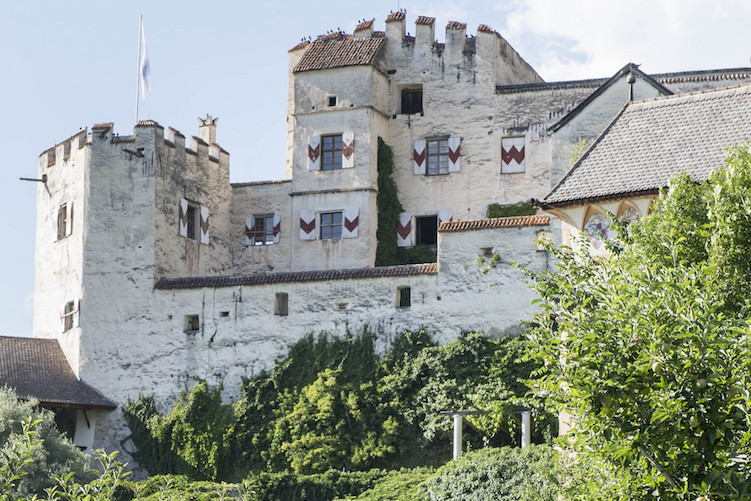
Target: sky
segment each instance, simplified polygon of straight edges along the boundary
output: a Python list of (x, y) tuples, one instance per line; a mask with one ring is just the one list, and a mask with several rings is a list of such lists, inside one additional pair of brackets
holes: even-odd
[(218, 116), (217, 142), (230, 153), (231, 182), (284, 178), (288, 50), (304, 38), (340, 28), (351, 34), (359, 19), (375, 19), (375, 30), (382, 30), (389, 11), (407, 10), (407, 31), (414, 34), (414, 19), (419, 15), (436, 17), (436, 37), (442, 42), (447, 21), (467, 22), (469, 35), (482, 23), (495, 28), (546, 81), (609, 77), (630, 61), (650, 73), (751, 66), (751, 3), (747, 0), (467, 0), (273, 1), (108, 1), (6, 1), (0, 15), (0, 45), (2, 55), (0, 137), (3, 153), (0, 183), (5, 217), (2, 224), (7, 243), (0, 248), (0, 262), (5, 273), (0, 282), (0, 298), (4, 315), (0, 335), (32, 336), (36, 183), (20, 181), (20, 177), (36, 178), (39, 154), (85, 127), (114, 121), (116, 134), (129, 135), (135, 122), (139, 15), (143, 15), (151, 72), (151, 93), (140, 105), (139, 119), (153, 119), (188, 136), (197, 135), (198, 116)]

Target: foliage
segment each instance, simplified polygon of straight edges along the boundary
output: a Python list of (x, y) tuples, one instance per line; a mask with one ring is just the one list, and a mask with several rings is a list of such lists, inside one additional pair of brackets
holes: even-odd
[(521, 216), (534, 215), (538, 211), (533, 207), (531, 199), (530, 201), (520, 202), (516, 204), (506, 205), (501, 205), (496, 203), (492, 203), (487, 207), (486, 214), (486, 218), (495, 218), (517, 216)]
[(436, 261), (436, 250), (435, 246), (424, 244), (420, 244), (412, 247), (398, 247), (396, 251), (396, 264), (413, 264), (432, 263)]
[(131, 500), (148, 501), (186, 500), (199, 501), (230, 499), (240, 497), (245, 500), (250, 496), (243, 496), (244, 492), (240, 485), (202, 481), (193, 481), (183, 475), (155, 475), (138, 482), (123, 482), (120, 492), (115, 494), (114, 501), (127, 501)]
[(500, 448), (486, 448), (468, 453), (438, 469), (436, 473), (421, 485), (415, 500), (438, 501), (448, 500), (479, 501), (491, 500), (502, 501), (557, 501), (560, 490), (557, 475), (556, 452), (548, 445), (534, 445), (523, 449), (506, 447)]
[[(23, 401), (19, 400), (13, 391), (7, 388), (0, 388), (0, 473), (0, 486), (7, 499), (27, 498), (35, 494), (41, 495), (45, 489), (56, 484), (53, 475), (71, 473), (83, 475), (85, 462), (84, 455), (66, 438), (60, 434), (55, 425), (53, 414), (49, 411), (40, 409), (34, 399)], [(9, 483), (15, 485), (12, 490), (7, 488)]]
[(152, 398), (146, 398), (127, 402), (124, 411), (132, 432), (130, 437), (137, 446), (134, 456), (145, 468), (154, 473), (165, 472), (188, 475), (193, 478), (215, 480), (220, 477), (218, 472), (230, 470), (231, 459), (228, 446), (225, 440), (225, 434), (231, 419), (231, 406), (221, 403), (221, 387), (211, 388), (204, 382), (200, 382), (193, 390), (184, 392), (173, 411), (168, 416), (160, 416), (155, 410)]
[(651, 215), (632, 225), (617, 247), (621, 251), (610, 259), (593, 260), (587, 255), (585, 244), (576, 256), (566, 249), (554, 250), (559, 263), (559, 274), (532, 274), (544, 304), (533, 336), (533, 353), (544, 365), (537, 383), (538, 394), (554, 399), (573, 419), (575, 432), (569, 441), (574, 448), (604, 460), (623, 478), (630, 478), (627, 496), (638, 499), (652, 492), (661, 499), (681, 499), (703, 495), (713, 499), (750, 499), (749, 486), (751, 479), (746, 460), (751, 442), (749, 396), (751, 373), (748, 303), (744, 296), (751, 272), (751, 222), (751, 156), (747, 144), (731, 151), (726, 166), (702, 185), (691, 183), (685, 175), (673, 180)]
[(249, 477), (244, 483), (244, 490), (249, 493), (247, 499), (251, 501), (274, 501), (278, 500), (301, 501), (327, 501), (337, 498), (353, 495), (357, 495), (375, 485), (387, 473), (381, 470), (374, 469), (366, 472), (345, 472), (334, 470), (330, 470), (322, 474), (314, 475), (301, 475), (290, 473), (262, 473)]
[(418, 501), (418, 492), (424, 482), (433, 475), (435, 469), (422, 467), (423, 468), (404, 469), (390, 472), (376, 483), (373, 487), (363, 492), (357, 496), (344, 498), (338, 501), (350, 500), (351, 501)]
[(92, 479), (87, 482), (80, 483), (72, 471), (62, 475), (53, 475), (59, 485), (46, 489), (46, 499), (64, 501), (109, 501), (113, 499), (122, 480), (131, 473), (125, 471), (125, 465), (116, 461), (117, 451), (108, 454), (101, 450), (97, 450), (94, 455), (99, 463), (99, 469), (86, 468), (87, 476)]
[(375, 266), (386, 266), (405, 263), (397, 258), (397, 227), (400, 213), (404, 210), (398, 198), (398, 192), (396, 183), (393, 178), (394, 165), (393, 160), (393, 153), (391, 147), (386, 144), (381, 137), (378, 137), (378, 158), (377, 162), (378, 168), (378, 193), (376, 199), (378, 218), (378, 225), (376, 233), (377, 242)]
[(589, 147), (586, 140), (580, 137), (579, 136), (577, 143), (574, 145), (569, 153), (569, 162), (572, 167), (583, 155)]
[[(500, 404), (506, 412), (497, 419), (487, 418), (469, 424), (480, 431), (467, 430), (471, 448), (483, 443), (506, 444), (517, 442), (518, 415), (511, 412), (520, 406), (531, 406), (534, 402), (524, 397), (527, 387), (522, 383), (536, 367), (533, 362), (520, 362), (526, 345), (518, 338), (494, 340), (477, 333), (467, 334), (440, 348), (426, 331), (404, 332), (394, 338), (388, 351), (379, 357), (375, 350), (376, 335), (368, 331), (340, 338), (324, 334), (309, 335), (290, 347), (287, 357), (279, 361), (273, 371), (244, 382), (240, 401), (222, 405), (218, 391), (200, 383), (167, 417), (158, 415), (149, 396), (127, 404), (126, 414), (137, 449), (133, 455), (150, 473), (183, 473), (194, 479), (215, 478), (234, 482), (251, 472), (292, 472), (304, 474), (337, 470), (357, 470), (438, 464), (450, 458), (451, 419), (438, 413), (451, 409), (485, 408), (492, 411)], [(553, 432), (546, 424), (537, 430), (536, 441)], [(542, 400), (535, 405), (544, 413)]]

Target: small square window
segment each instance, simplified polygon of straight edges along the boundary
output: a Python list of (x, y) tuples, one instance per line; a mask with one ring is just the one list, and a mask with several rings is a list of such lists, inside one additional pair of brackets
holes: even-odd
[(270, 245), (274, 243), (274, 220), (273, 215), (255, 215), (254, 217), (255, 223), (252, 232), (248, 235), (252, 240), (256, 246), (265, 245)]
[(321, 138), (321, 170), (324, 171), (338, 170), (342, 169), (342, 134), (337, 135), (323, 136)]
[(184, 333), (192, 333), (196, 332), (200, 330), (200, 319), (199, 315), (195, 314), (196, 315), (186, 315), (184, 318)]
[(402, 308), (409, 308), (411, 305), (411, 288), (407, 286), (402, 287), (397, 287), (397, 307)]
[(321, 213), (320, 218), (320, 240), (331, 240), (340, 239), (342, 235), (342, 212), (330, 212), (328, 213)]
[(274, 315), (279, 316), (288, 316), (288, 293), (276, 293), (275, 297), (274, 310)]
[(181, 199), (179, 205), (179, 214), (178, 235), (207, 244), (209, 231), (208, 224), (208, 208), (197, 203), (191, 202), (185, 199)]
[(329, 96), (328, 99), (328, 106), (331, 107), (336, 106), (337, 102), (337, 97), (335, 96)]
[(401, 93), (401, 114), (412, 114), (423, 113), (423, 101), (422, 88), (411, 88), (409, 89), (403, 89)]
[(224, 318), (229, 317), (230, 313), (229, 311), (220, 311), (219, 316)]

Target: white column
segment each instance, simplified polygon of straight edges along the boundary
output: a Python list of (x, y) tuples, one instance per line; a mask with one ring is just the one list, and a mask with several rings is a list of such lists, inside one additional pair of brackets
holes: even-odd
[(522, 421), (522, 428), (521, 447), (524, 448), (531, 444), (531, 410), (521, 411)]
[(453, 449), (453, 459), (458, 459), (462, 454), (462, 443), (463, 439), (462, 434), (463, 416), (457, 413), (453, 415), (454, 420)]

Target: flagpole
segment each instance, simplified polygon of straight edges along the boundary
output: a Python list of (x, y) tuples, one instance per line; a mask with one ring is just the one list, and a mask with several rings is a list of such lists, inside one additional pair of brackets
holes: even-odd
[(141, 49), (142, 40), (143, 22), (142, 15), (140, 15), (139, 23), (138, 44), (137, 71), (137, 81), (136, 102), (135, 121), (134, 125), (137, 125), (138, 120), (140, 93), (141, 77), (140, 73), (141, 69), (141, 65), (142, 47)]

